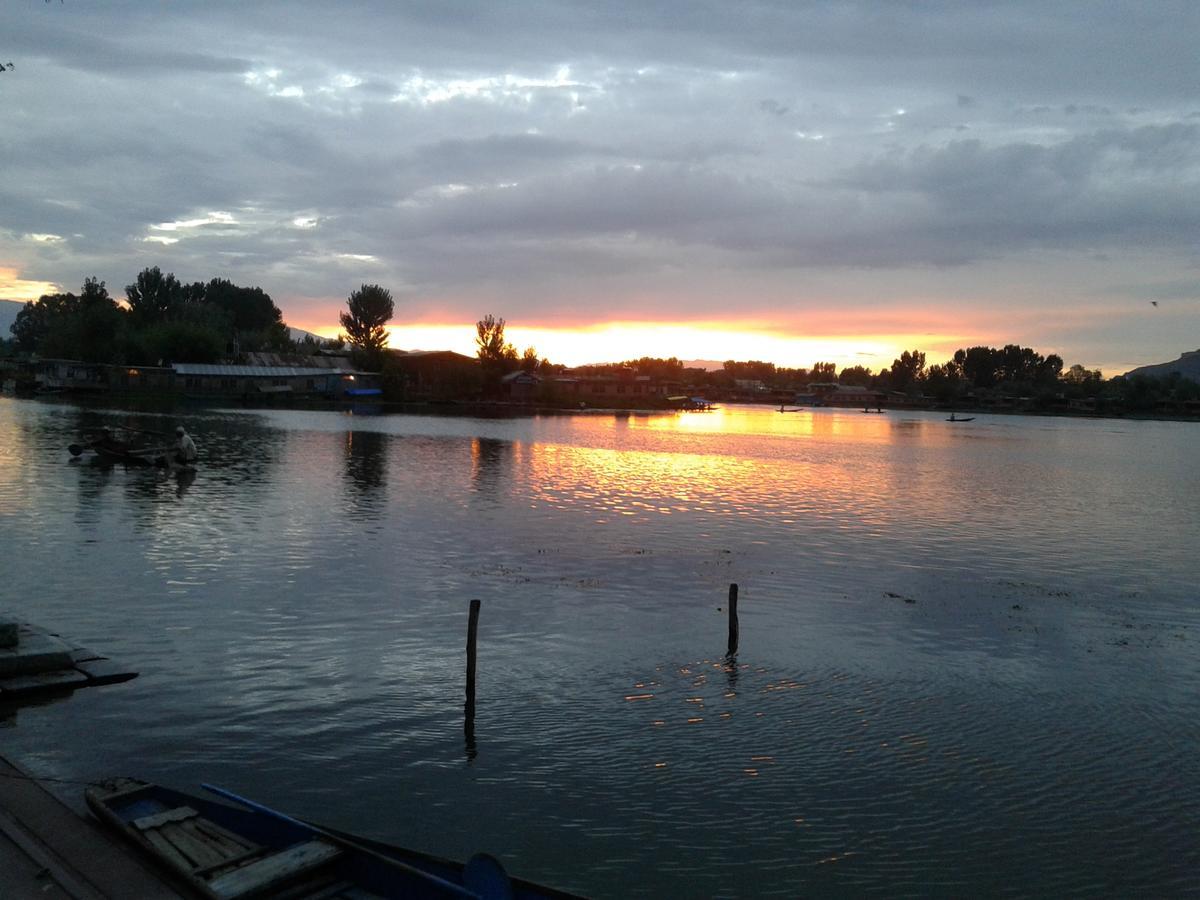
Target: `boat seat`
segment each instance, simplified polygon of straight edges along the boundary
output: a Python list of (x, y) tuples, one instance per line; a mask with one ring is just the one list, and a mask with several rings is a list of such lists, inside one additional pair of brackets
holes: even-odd
[(341, 852), (339, 848), (323, 840), (310, 840), (270, 854), (235, 868), (210, 880), (207, 885), (215, 895), (223, 900), (252, 896), (280, 886), (293, 879), (309, 873), (338, 857)]
[(205, 818), (191, 807), (181, 806), (136, 819), (131, 823), (164, 857), (185, 874), (205, 879), (210, 890), (217, 896), (229, 900), (255, 895), (281, 886), (324, 865), (342, 852), (334, 845), (320, 840), (311, 840), (268, 854), (265, 848), (227, 830)]
[(196, 810), (188, 806), (182, 806), (134, 819), (132, 824), (150, 844), (177, 868), (189, 875), (204, 875), (248, 858), (262, 851), (262, 847), (221, 827), (198, 814)]

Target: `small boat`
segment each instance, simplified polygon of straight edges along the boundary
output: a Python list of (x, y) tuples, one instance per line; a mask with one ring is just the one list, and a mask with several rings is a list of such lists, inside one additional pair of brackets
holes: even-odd
[(100, 429), (84, 444), (71, 443), (67, 448), (73, 457), (79, 457), (89, 450), (94, 453), (94, 461), (97, 465), (108, 466), (120, 464), (128, 466), (138, 466), (165, 465), (174, 448), (170, 444), (146, 445), (143, 439), (140, 445), (134, 435), (146, 435), (162, 439), (168, 436), (158, 432), (117, 425)]
[(157, 465), (166, 460), (171, 447), (132, 447), (108, 446), (95, 443), (92, 447), (100, 463), (108, 465), (119, 464), (137, 466), (146, 466)]
[(87, 803), (103, 823), (114, 827), (202, 897), (218, 900), (285, 898), (289, 900), (368, 900), (374, 898), (469, 898), (525, 900), (579, 900), (572, 895), (509, 877), (496, 859), (479, 853), (464, 865), (403, 848), (364, 839), (301, 821), (216, 787), (204, 785), (205, 789), (240, 805), (180, 792), (136, 779), (117, 778), (86, 790)]
[(957, 417), (952, 413), (950, 417), (945, 420), (951, 422), (968, 422), (973, 421), (975, 417)]

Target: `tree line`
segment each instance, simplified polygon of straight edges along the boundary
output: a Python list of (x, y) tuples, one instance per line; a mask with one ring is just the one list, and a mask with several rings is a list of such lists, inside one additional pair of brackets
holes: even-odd
[(144, 269), (124, 290), (124, 305), (109, 295), (105, 282), (89, 276), (79, 292), (46, 294), (25, 304), (10, 327), (16, 351), (51, 358), (72, 359), (96, 363), (151, 366), (178, 363), (213, 363), (241, 357), (245, 353), (264, 351), (310, 353), (318, 349), (341, 349), (347, 345), (362, 364), (379, 364), (386, 341), (385, 322), (392, 317), (393, 303), (390, 293), (378, 285), (363, 285), (351, 294), (339, 319), (346, 333), (331, 341), (307, 336), (294, 341), (279, 308), (262, 288), (241, 286), (222, 278), (186, 283), (156, 266)]
[(295, 347), (280, 310), (260, 287), (243, 287), (223, 278), (185, 284), (154, 266), (139, 273), (133, 283), (125, 286), (124, 306), (109, 294), (105, 282), (89, 276), (79, 292), (47, 294), (25, 304), (11, 327), (17, 350), (46, 357), (131, 365), (155, 365), (183, 362), (213, 362), (246, 352), (265, 350), (287, 351)]
[[(15, 350), (51, 358), (144, 366), (227, 361), (255, 351), (311, 353), (318, 349), (349, 349), (356, 364), (370, 370), (386, 369), (386, 324), (395, 312), (391, 292), (376, 284), (364, 284), (347, 298), (347, 309), (338, 318), (345, 333), (330, 341), (307, 337), (294, 341), (278, 307), (261, 287), (242, 287), (222, 278), (186, 283), (156, 266), (144, 269), (124, 290), (124, 305), (109, 295), (104, 281), (88, 277), (78, 293), (49, 293), (25, 304), (11, 327)], [(1062, 357), (1013, 344), (998, 348), (979, 346), (958, 349), (947, 362), (926, 367), (926, 353), (908, 349), (877, 373), (859, 365), (838, 369), (833, 362), (817, 362), (810, 368), (781, 367), (769, 362), (727, 360), (717, 372), (688, 367), (677, 358), (647, 357), (574, 369), (581, 375), (632, 373), (681, 384), (681, 388), (730, 393), (757, 384), (771, 392), (800, 391), (812, 382), (839, 382), (948, 404), (988, 396), (1027, 397), (1036, 404), (1065, 399), (1088, 399), (1100, 413), (1108, 408), (1151, 411), (1164, 401), (1200, 401), (1200, 384), (1176, 374), (1164, 377), (1104, 378), (1101, 371), (1074, 365), (1064, 371)], [(539, 355), (533, 346), (520, 353), (505, 337), (505, 320), (488, 314), (476, 323), (476, 344), (483, 389), (495, 389), (504, 375), (520, 370), (544, 375), (562, 373), (567, 368)]]
[[(1056, 354), (1043, 355), (1031, 348), (1010, 344), (999, 348), (979, 346), (958, 349), (947, 362), (926, 367), (926, 354), (920, 350), (905, 351), (888, 366), (874, 372), (863, 366), (844, 367), (839, 373), (833, 363), (816, 363), (812, 369), (789, 369), (758, 361), (725, 361), (722, 371), (705, 373), (699, 381), (720, 389), (733, 389), (739, 381), (755, 381), (774, 391), (797, 390), (813, 382), (833, 382), (904, 394), (910, 397), (945, 404), (1000, 397), (1021, 398), (1035, 407), (1049, 407), (1064, 400), (1087, 400), (1097, 412), (1124, 410), (1147, 412), (1155, 409), (1165, 401), (1182, 402), (1200, 399), (1200, 384), (1176, 374), (1161, 377), (1145, 376), (1105, 378), (1101, 371), (1075, 364), (1064, 370), (1064, 361)], [(641, 368), (640, 360), (628, 364)]]
[[(975, 399), (1010, 397), (1029, 401), (1034, 406), (1050, 407), (1066, 400), (1087, 400), (1097, 412), (1124, 410), (1150, 412), (1165, 402), (1200, 401), (1200, 384), (1176, 374), (1161, 377), (1145, 376), (1104, 378), (1102, 371), (1075, 364), (1064, 370), (1064, 362), (1058, 354), (1041, 354), (1032, 348), (1009, 344), (1002, 347), (976, 346), (958, 349), (945, 363), (928, 366), (925, 352), (916, 349), (903, 351), (890, 365), (875, 372), (860, 364), (839, 370), (833, 362), (817, 362), (810, 368), (781, 367), (769, 362), (726, 360), (717, 372), (688, 366), (677, 358), (646, 357), (605, 364), (575, 367), (572, 372), (582, 375), (609, 375), (632, 374), (680, 384), (681, 389), (729, 394), (758, 384), (771, 393), (801, 392), (811, 383), (838, 383), (877, 390), (941, 404), (968, 403)], [(562, 373), (567, 368), (539, 357), (532, 346), (521, 355), (504, 337), (505, 319), (488, 315), (477, 322), (477, 351), (486, 384), (495, 385), (503, 375), (519, 370), (544, 374)]]

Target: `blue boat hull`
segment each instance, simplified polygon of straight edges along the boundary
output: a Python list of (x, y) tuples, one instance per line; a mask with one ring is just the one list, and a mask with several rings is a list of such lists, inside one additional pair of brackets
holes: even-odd
[[(255, 897), (340, 896), (328, 893), (331, 885), (350, 884), (359, 896), (386, 898), (507, 898), (534, 900), (575, 896), (507, 876), (496, 861), (482, 854), (465, 864), (315, 826), (265, 809), (258, 811), (132, 779), (115, 779), (85, 792), (88, 805), (101, 820), (117, 829), (203, 897), (238, 898), (233, 888), (247, 882), (279, 860), (293, 863), (298, 873), (274, 890), (260, 885), (248, 891)], [(189, 845), (198, 834), (207, 845), (192, 851)], [(215, 847), (229, 858), (205, 857)], [(300, 871), (306, 863), (311, 871)]]

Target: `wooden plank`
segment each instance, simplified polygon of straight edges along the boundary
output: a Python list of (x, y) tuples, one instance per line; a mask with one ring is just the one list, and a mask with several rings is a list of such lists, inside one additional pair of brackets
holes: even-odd
[[(79, 880), (61, 860), (19, 821), (0, 809), (0, 896), (45, 898), (49, 900), (103, 900), (102, 896), (84, 881)], [(10, 841), (15, 852), (8, 848)]]
[(166, 838), (185, 856), (193, 860), (193, 868), (208, 866), (219, 863), (224, 859), (223, 855), (204, 841), (198, 838), (186, 827), (186, 823), (168, 823), (157, 831)]
[(74, 669), (82, 674), (87, 678), (89, 686), (97, 686), (120, 683), (137, 677), (138, 672), (132, 671), (126, 666), (107, 659), (94, 659), (96, 660), (78, 661), (74, 662)]
[(221, 826), (205, 818), (196, 819), (195, 825), (197, 829), (202, 831), (219, 844), (235, 849), (239, 852), (252, 851), (262, 848), (248, 839), (227, 830)]
[(132, 825), (140, 831), (156, 828), (171, 822), (178, 822), (198, 815), (195, 809), (187, 806), (182, 806), (133, 820)]
[[(225, 862), (234, 857), (243, 855), (247, 848), (242, 842), (230, 842), (221, 835), (215, 835), (205, 830), (202, 826), (204, 820), (191, 820), (180, 823), (180, 827), (199, 843), (209, 848), (218, 857), (220, 862)], [(218, 863), (205, 863), (207, 867)]]
[(263, 848), (256, 846), (241, 853), (228, 857), (219, 864), (201, 867), (192, 871), (195, 876), (207, 879), (211, 876), (222, 875), (239, 867), (253, 858), (263, 853)]
[(337, 857), (341, 852), (336, 846), (320, 840), (312, 840), (270, 855), (210, 881), (209, 886), (214, 893), (227, 900), (245, 895), (253, 891), (261, 891), (312, 870)]
[(151, 845), (157, 853), (173, 866), (186, 874), (191, 874), (194, 867), (192, 861), (181, 854), (169, 840), (157, 831), (148, 831), (142, 835)]

